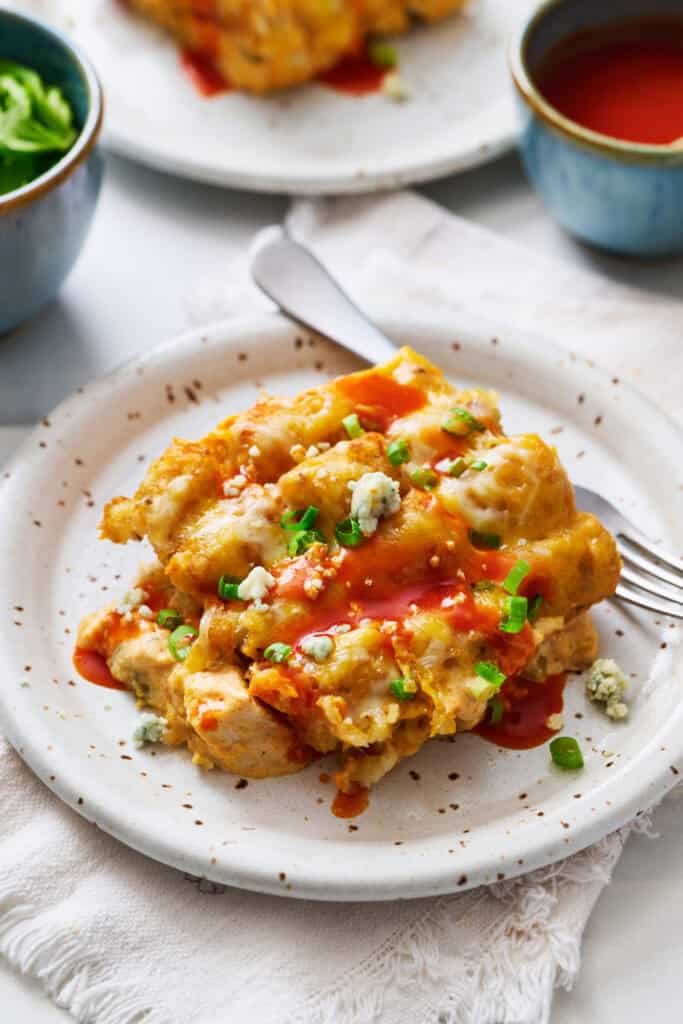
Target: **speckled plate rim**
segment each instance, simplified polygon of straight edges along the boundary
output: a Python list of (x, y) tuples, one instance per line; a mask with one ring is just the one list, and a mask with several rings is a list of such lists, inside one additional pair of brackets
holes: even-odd
[[(658, 801), (678, 780), (683, 753), (683, 701), (678, 701), (672, 714), (626, 767), (598, 785), (602, 804), (596, 814), (575, 817), (571, 831), (550, 836), (548, 826), (554, 824), (552, 816), (507, 837), (505, 850), (491, 849), (485, 856), (471, 849), (458, 850), (457, 864), (444, 849), (434, 849), (435, 840), (415, 841), (416, 850), (376, 842), (326, 843), (324, 853), (309, 839), (288, 841), (277, 853), (277, 862), (268, 841), (249, 851), (250, 863), (228, 853), (218, 866), (212, 866), (207, 856), (182, 850), (171, 836), (152, 835), (136, 823), (125, 795), (103, 784), (95, 771), (85, 780), (75, 772), (67, 750), (55, 780), (55, 766), (35, 740), (30, 721), (14, 715), (8, 689), (0, 689), (0, 724), (9, 741), (42, 782), (77, 813), (132, 848), (160, 862), (220, 883), (283, 896), (324, 900), (369, 901), (430, 896), (460, 891), (504, 877), (510, 878), (561, 859), (594, 843)], [(276, 331), (289, 341), (298, 330), (276, 314), (234, 320), (195, 330), (158, 347), (92, 383), (60, 404), (50, 416), (52, 426), (74, 426), (80, 416), (96, 424), (96, 400), (122, 387), (132, 370), (162, 366), (170, 354), (198, 352), (202, 343), (217, 344), (229, 350), (242, 349), (256, 337)], [(21, 549), (23, 528), (9, 510), (26, 508), (32, 490), (40, 486), (40, 471), (50, 456), (36, 444), (37, 430), (25, 441), (7, 467), (0, 494), (0, 536), (4, 552)], [(587, 360), (579, 359), (547, 341), (505, 329), (499, 332), (522, 361), (532, 359), (539, 375), (571, 371), (573, 385), (590, 393), (591, 388), (609, 393), (610, 376)], [(448, 346), (454, 337), (483, 349), (491, 333), (459, 316), (447, 320), (384, 322), (383, 327), (398, 340), (428, 338)], [(674, 459), (683, 446), (683, 431), (667, 416), (626, 383), (619, 392), (650, 443), (656, 443)], [(14, 641), (4, 620), (0, 626), (0, 672), (5, 680), (13, 669), (7, 653)], [(11, 601), (12, 562), (5, 560), (0, 585), (0, 609)], [(289, 885), (284, 889), (275, 871), (286, 869)], [(675, 677), (683, 680), (679, 648)], [(87, 793), (87, 810), (83, 807), (83, 793)]]

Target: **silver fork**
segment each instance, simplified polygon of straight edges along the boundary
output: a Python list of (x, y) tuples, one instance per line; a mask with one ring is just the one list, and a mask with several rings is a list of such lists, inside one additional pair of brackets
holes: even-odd
[(683, 620), (683, 561), (677, 559), (650, 540), (605, 499), (589, 489), (575, 485), (577, 504), (580, 509), (595, 515), (615, 537), (623, 563), (622, 571), (616, 594), (622, 600), (648, 610)]
[[(286, 315), (323, 335), (372, 364), (392, 358), (396, 351), (395, 346), (353, 302), (311, 251), (280, 230), (268, 229), (257, 238), (252, 250), (251, 268), (254, 281)], [(623, 561), (623, 567), (616, 594), (621, 600), (656, 613), (683, 620), (683, 563), (653, 543), (604, 498), (587, 488), (576, 486), (577, 505), (584, 511), (595, 514), (614, 535)]]

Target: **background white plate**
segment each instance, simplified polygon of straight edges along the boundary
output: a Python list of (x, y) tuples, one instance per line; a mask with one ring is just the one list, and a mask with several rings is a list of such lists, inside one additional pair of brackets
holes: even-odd
[(532, 5), (532, 0), (474, 0), (467, 11), (436, 26), (419, 28), (398, 40), (402, 72), (413, 94), (409, 103), (397, 104), (378, 94), (356, 99), (315, 84), (268, 98), (254, 98), (236, 93), (205, 99), (198, 95), (181, 70), (176, 45), (155, 27), (128, 13), (115, 0), (20, 0), (21, 7), (62, 22), (89, 53), (102, 79), (106, 96), (105, 137), (115, 150), (157, 168), (202, 181), (260, 191), (305, 194), (360, 192), (423, 181), (482, 163), (510, 147), (517, 136), (505, 49), (512, 28)]
[[(585, 703), (581, 680), (568, 685), (564, 732), (579, 737), (587, 763), (580, 774), (553, 769), (546, 747), (526, 752), (502, 751), (472, 735), (430, 744), (418, 756), (400, 765), (373, 793), (369, 810), (352, 823), (335, 819), (328, 808), (333, 794), (318, 778), (332, 763), (321, 761), (296, 776), (235, 787), (235, 777), (196, 770), (184, 750), (133, 749), (129, 740), (136, 714), (130, 695), (93, 686), (75, 676), (70, 658), (79, 617), (124, 590), (145, 551), (136, 545), (120, 548), (97, 540), (96, 528), (103, 502), (113, 494), (130, 491), (173, 434), (197, 437), (229, 412), (252, 404), (259, 386), (287, 394), (358, 365), (351, 356), (275, 317), (259, 317), (194, 332), (131, 363), (68, 399), (34, 432), (7, 470), (0, 496), (0, 715), (5, 733), (40, 778), (64, 800), (96, 825), (154, 858), (217, 881), (287, 895), (326, 899), (379, 899), (443, 893), (524, 872), (586, 846), (652, 803), (675, 781), (683, 748), (680, 630), (673, 624), (606, 603), (597, 613), (604, 655), (615, 656), (633, 678), (630, 722), (617, 725)], [(507, 431), (536, 430), (556, 444), (572, 476), (612, 497), (640, 525), (675, 551), (683, 551), (683, 492), (680, 486), (681, 432), (641, 397), (584, 362), (545, 343), (477, 325), (385, 324), (395, 338), (413, 344), (463, 384), (474, 380), (500, 389)]]

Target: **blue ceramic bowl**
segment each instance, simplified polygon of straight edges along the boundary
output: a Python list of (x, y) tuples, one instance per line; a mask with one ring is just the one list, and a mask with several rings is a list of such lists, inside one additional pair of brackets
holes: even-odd
[(612, 0), (608, 3), (598, 3), (594, 0), (549, 0), (538, 7), (522, 27), (511, 47), (511, 65), (521, 117), (521, 154), (528, 175), (554, 217), (571, 233), (598, 247), (624, 254), (653, 257), (683, 252), (683, 150), (664, 145), (643, 145), (619, 140), (588, 130), (563, 116), (545, 100), (536, 87), (534, 77), (547, 52), (574, 33), (646, 16), (683, 16), (683, 0)]
[(17, 61), (37, 70), (47, 83), (59, 86), (71, 105), (80, 134), (73, 146), (51, 169), (24, 187), (0, 196), (0, 332), (10, 329), (36, 312), (54, 297), (76, 260), (89, 228), (101, 186), (103, 163), (96, 146), (102, 119), (102, 95), (94, 70), (87, 59), (60, 33), (41, 21), (10, 10), (0, 10), (0, 57)]

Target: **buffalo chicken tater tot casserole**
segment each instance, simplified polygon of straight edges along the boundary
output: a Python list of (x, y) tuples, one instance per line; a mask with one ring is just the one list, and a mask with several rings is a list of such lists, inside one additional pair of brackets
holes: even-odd
[(133, 497), (116, 497), (105, 507), (101, 536), (117, 543), (148, 539), (157, 557), (121, 601), (87, 617), (80, 626), (76, 658), (99, 658), (112, 683), (130, 689), (147, 711), (137, 737), (188, 747), (196, 764), (254, 779), (296, 773), (321, 755), (338, 755), (336, 782), (342, 797), (361, 805), (369, 788), (430, 739), (467, 731), (510, 710), (518, 692), (541, 687), (564, 672), (590, 666), (598, 647), (588, 609), (615, 591), (621, 565), (614, 540), (594, 517), (576, 510), (572, 487), (554, 449), (534, 434), (504, 435), (495, 393), (455, 389), (436, 367), (406, 347), (384, 366), (349, 375), (290, 398), (262, 398), (249, 411), (229, 417), (199, 442), (177, 439), (151, 467)]

